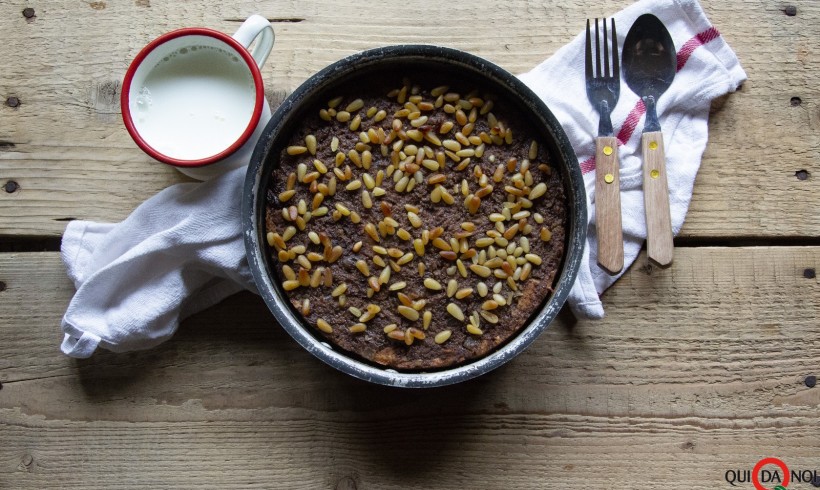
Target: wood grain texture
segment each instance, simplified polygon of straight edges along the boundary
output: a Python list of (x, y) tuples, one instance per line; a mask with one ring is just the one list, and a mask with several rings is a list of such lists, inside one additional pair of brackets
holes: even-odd
[[(3, 2), (0, 8), (0, 121), (0, 186), (11, 180), (19, 185), (13, 193), (0, 192), (0, 236), (61, 235), (66, 218), (118, 221), (144, 200), (169, 184), (185, 180), (180, 174), (147, 158), (131, 141), (121, 123), (118, 102), (121, 80), (128, 64), (142, 46), (160, 34), (182, 26), (201, 25), (232, 33), (250, 13), (259, 12), (274, 21), (277, 41), (263, 75), (273, 105), (312, 74), (332, 62), (360, 50), (395, 43), (439, 43), (480, 55), (516, 74), (528, 70), (551, 55), (581, 31), (587, 16), (606, 16), (630, 4), (631, 0), (579, 1), (569, 5), (551, 0), (505, 2), (505, 9), (491, 3), (387, 2), (371, 12), (369, 4), (341, 1), (256, 1), (179, 3), (168, 0), (103, 1), (87, 2), (57, 0), (33, 6), (36, 15), (26, 19), (19, 2)], [(740, 91), (714, 104), (710, 122), (710, 140), (695, 187), (695, 193), (682, 237), (816, 237), (820, 224), (820, 195), (815, 177), (820, 145), (820, 111), (818, 107), (820, 61), (816, 55), (820, 36), (820, 3), (800, 1), (796, 16), (787, 16), (781, 4), (760, 0), (702, 0), (707, 15), (737, 53), (750, 78)], [(15, 108), (1, 102), (12, 96), (20, 100)], [(795, 176), (801, 169), (809, 173), (804, 181)], [(792, 106), (792, 97), (801, 97), (802, 104)]]
[(646, 132), (641, 135), (642, 167), (642, 176), (647, 233), (646, 244), (648, 258), (661, 267), (667, 267), (671, 265), (674, 253), (673, 235), (670, 212), (669, 193), (663, 135), (659, 130), (654, 132)]
[(616, 137), (596, 137), (595, 202), (596, 227), (598, 250), (598, 264), (611, 274), (618, 274), (624, 267), (624, 253), (620, 191), (620, 160), (618, 156), (618, 145)]
[[(745, 242), (795, 237), (811, 245), (820, 234), (818, 174), (820, 158), (820, 2), (796, 1), (788, 16), (785, 3), (756, 0), (700, 0), (704, 10), (738, 56), (750, 78), (739, 91), (712, 103), (708, 143), (681, 238), (688, 244), (715, 238), (734, 247), (678, 247), (672, 268), (659, 269), (644, 254), (602, 297), (607, 316), (601, 321), (575, 321), (567, 311), (521, 356), (493, 373), (461, 385), (425, 391), (389, 389), (354, 380), (312, 358), (276, 325), (260, 298), (245, 292), (185, 321), (173, 339), (150, 351), (121, 354), (102, 352), (84, 361), (61, 355), (59, 321), (74, 292), (57, 253), (0, 253), (0, 489), (233, 488), (345, 489), (470, 488), (729, 488), (725, 472), (750, 470), (763, 456), (778, 456), (792, 468), (818, 469), (820, 387), (807, 387), (806, 376), (819, 375), (820, 247), (740, 247)], [(177, 2), (171, 0), (91, 1), (51, 0), (47, 2), (0, 2), (0, 246), (9, 238), (55, 240), (69, 219), (117, 221), (158, 190), (187, 178), (139, 152), (121, 124), (119, 88), (128, 63), (148, 41), (183, 26), (205, 26), (232, 33), (249, 14), (260, 13), (273, 21), (277, 43), (262, 73), (273, 108), (313, 73), (345, 56), (367, 48), (400, 43), (442, 44), (480, 55), (516, 74), (532, 69), (582, 31), (586, 17), (605, 17), (631, 4), (632, 0), (469, 2), (370, 2), (282, 0)]]
[(4, 340), (0, 345), (0, 482), (14, 489), (69, 488), (203, 487), (208, 488), (541, 488), (547, 480), (568, 488), (646, 488), (723, 488), (725, 471), (750, 469), (762, 456), (777, 456), (796, 468), (816, 468), (820, 445), (815, 429), (820, 410), (820, 387), (807, 388), (804, 377), (818, 374), (820, 281), (807, 271), (820, 267), (820, 247), (754, 248), (680, 248), (673, 268), (657, 269), (643, 256), (603, 297), (608, 317), (601, 321), (573, 321), (565, 314), (520, 357), (493, 373), (459, 386), (424, 391), (389, 389), (353, 380), (312, 358), (274, 324), (263, 303), (252, 294), (240, 294), (186, 321), (172, 340), (150, 351), (116, 355), (104, 351), (87, 360), (71, 360), (59, 354), (59, 319), (74, 289), (62, 275), (57, 253), (0, 254), (0, 328)]

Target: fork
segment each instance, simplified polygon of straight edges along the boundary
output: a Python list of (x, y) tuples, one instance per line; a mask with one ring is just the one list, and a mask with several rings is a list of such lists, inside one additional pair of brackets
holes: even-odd
[[(619, 273), (623, 268), (624, 260), (620, 195), (618, 145), (614, 134), (610, 116), (618, 101), (620, 89), (620, 68), (615, 21), (611, 18), (611, 28), (612, 50), (610, 71), (610, 53), (606, 20), (602, 18), (603, 36), (599, 34), (599, 22), (595, 18), (595, 68), (593, 72), (593, 53), (589, 18), (586, 27), (585, 70), (587, 98), (600, 115), (595, 157), (596, 167), (595, 183), (596, 203), (596, 225), (598, 244), (598, 264), (612, 275)], [(600, 37), (603, 37), (603, 52), (600, 43)], [(601, 66), (603, 59), (603, 71)]]

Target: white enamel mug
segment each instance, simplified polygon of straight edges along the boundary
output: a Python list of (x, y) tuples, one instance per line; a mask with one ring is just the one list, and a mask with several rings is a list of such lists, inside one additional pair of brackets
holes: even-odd
[[(232, 37), (208, 28), (184, 28), (164, 34), (144, 47), (130, 65), (124, 78), (121, 96), (121, 106), (124, 124), (137, 145), (152, 158), (175, 167), (183, 173), (196, 179), (206, 180), (230, 170), (247, 164), (257, 140), (271, 116), (271, 109), (265, 97), (260, 69), (270, 54), (275, 38), (270, 22), (262, 16), (254, 15), (246, 20)], [(255, 40), (256, 44), (251, 52), (247, 49)]]

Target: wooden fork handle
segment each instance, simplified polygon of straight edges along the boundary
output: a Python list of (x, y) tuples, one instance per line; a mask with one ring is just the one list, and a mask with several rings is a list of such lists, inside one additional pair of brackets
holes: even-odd
[(596, 226), (598, 242), (598, 264), (610, 274), (617, 274), (623, 269), (624, 259), (620, 194), (619, 163), (617, 141), (615, 137), (597, 137), (596, 142)]
[(673, 236), (670, 213), (669, 197), (663, 136), (661, 131), (642, 133), (643, 181), (647, 234), (647, 254), (650, 260), (663, 268), (671, 265), (673, 258)]

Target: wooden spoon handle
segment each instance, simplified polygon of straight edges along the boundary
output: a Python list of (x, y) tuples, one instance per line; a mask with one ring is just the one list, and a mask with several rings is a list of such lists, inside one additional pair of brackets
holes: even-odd
[(673, 236), (671, 222), (664, 146), (662, 132), (643, 132), (642, 139), (643, 173), (643, 182), (647, 231), (647, 256), (660, 267), (668, 267), (673, 261)]
[(596, 224), (598, 243), (598, 264), (610, 274), (617, 274), (623, 269), (624, 261), (620, 191), (618, 147), (616, 137), (597, 137), (596, 142)]

